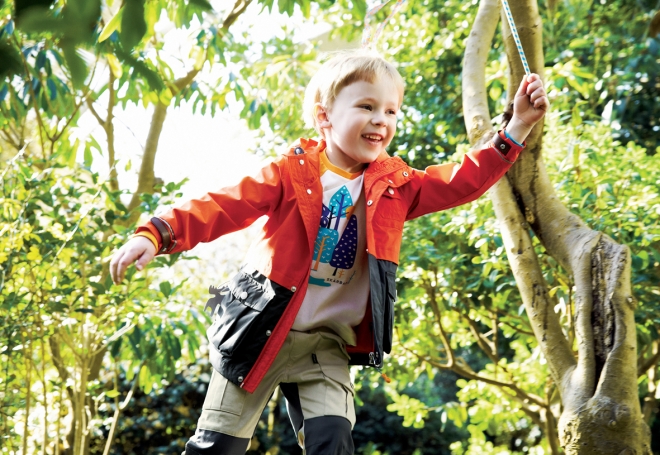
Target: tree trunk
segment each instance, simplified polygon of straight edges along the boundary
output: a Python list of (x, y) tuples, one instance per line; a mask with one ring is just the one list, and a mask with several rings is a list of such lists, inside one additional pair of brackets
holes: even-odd
[[(551, 374), (561, 393), (563, 411), (559, 419), (557, 435), (566, 454), (650, 455), (650, 431), (640, 410), (637, 388), (637, 353), (634, 315), (635, 301), (631, 293), (631, 259), (629, 249), (615, 242), (605, 234), (592, 230), (577, 216), (571, 213), (557, 197), (546, 172), (542, 158), (542, 137), (543, 125), (541, 121), (527, 139), (527, 147), (509, 173), (494, 186), (490, 193), (512, 269), (537, 340), (548, 362)], [(466, 125), (471, 145), (485, 144), (493, 135), (486, 99), (485, 68), (499, 10), (498, 0), (482, 0), (466, 49), (463, 82), (463, 101)], [(575, 285), (576, 357), (563, 332), (531, 242), (530, 228), (550, 254), (572, 275)], [(543, 74), (542, 26), (536, 0), (520, 0), (510, 5), (532, 72)], [(504, 15), (500, 12), (506, 49), (511, 69), (508, 90), (510, 101), (525, 73)]]

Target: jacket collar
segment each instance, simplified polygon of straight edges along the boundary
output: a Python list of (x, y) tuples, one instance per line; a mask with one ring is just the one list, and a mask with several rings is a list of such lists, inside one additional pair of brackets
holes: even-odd
[[(389, 174), (393, 174), (392, 182), (395, 186), (399, 186), (410, 179), (411, 170), (407, 164), (399, 157), (391, 157), (387, 152), (383, 151), (373, 163), (369, 164), (365, 172), (365, 186), (369, 187), (377, 179)], [(292, 146), (291, 146), (287, 155), (291, 156), (296, 154), (295, 149), (300, 147), (318, 169), (319, 154), (326, 148), (326, 142), (322, 139), (318, 141), (306, 138), (301, 138)]]
[[(297, 147), (301, 147), (305, 153), (319, 153), (326, 149), (326, 144), (325, 140), (321, 139), (317, 141), (313, 139), (305, 138), (301, 138), (292, 146), (291, 146), (288, 154), (295, 154), (295, 150)], [(406, 164), (398, 157), (391, 157), (387, 152), (383, 151), (374, 162), (369, 165), (367, 169), (375, 168), (379, 169), (384, 165), (388, 167), (394, 164), (393, 161), (397, 162), (396, 167), (398, 167), (402, 164)]]

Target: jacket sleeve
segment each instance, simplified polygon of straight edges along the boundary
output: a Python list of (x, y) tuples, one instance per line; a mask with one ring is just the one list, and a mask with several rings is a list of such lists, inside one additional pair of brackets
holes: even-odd
[(243, 178), (236, 186), (223, 188), (215, 192), (208, 193), (199, 199), (194, 199), (151, 220), (137, 229), (136, 233), (148, 231), (154, 235), (159, 242), (158, 253), (174, 253), (189, 250), (201, 242), (209, 242), (221, 236), (247, 227), (262, 216), (271, 214), (277, 208), (282, 196), (281, 174), (277, 161), (261, 169), (256, 176)]
[(475, 200), (481, 196), (505, 174), (514, 162), (524, 147), (516, 144), (500, 132), (483, 149), (470, 151), (465, 155), (461, 164), (452, 163), (430, 166), (423, 171), (414, 170), (413, 188), (416, 190), (406, 220), (413, 219), (426, 214), (455, 207)]

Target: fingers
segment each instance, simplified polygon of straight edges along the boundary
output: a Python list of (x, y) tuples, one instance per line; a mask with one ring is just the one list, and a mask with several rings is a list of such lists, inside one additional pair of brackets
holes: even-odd
[(137, 258), (135, 251), (130, 248), (129, 245), (125, 245), (118, 250), (113, 257), (110, 267), (112, 279), (115, 284), (120, 284), (124, 278), (126, 270)]
[(549, 106), (549, 101), (543, 85), (543, 81), (538, 74), (532, 73), (522, 79), (521, 83), (515, 96), (527, 96), (533, 108), (546, 110)]
[(125, 267), (120, 266), (122, 259), (123, 254), (124, 256), (124, 248), (122, 247), (114, 254), (110, 264), (110, 270), (112, 279), (115, 284), (119, 284), (123, 279)]
[(526, 89), (526, 93), (529, 97), (531, 104), (537, 109), (547, 110), (549, 106), (549, 101), (541, 79), (539, 75), (535, 74), (532, 74), (526, 78), (529, 82)]
[(521, 82), (517, 91), (515, 97), (519, 97), (524, 96), (527, 94), (527, 89), (529, 84), (528, 77), (524, 77)]
[(146, 250), (139, 256), (139, 257), (136, 263), (136, 268), (141, 271), (152, 260), (154, 256), (150, 251)]
[(546, 95), (535, 102), (535, 108), (540, 109), (544, 111), (548, 110), (550, 104), (548, 99)]
[(539, 109), (546, 110), (549, 106), (549, 101), (546, 94), (544, 89), (540, 88), (533, 92), (530, 96), (530, 100), (535, 109)]
[(115, 284), (119, 284), (120, 280), (118, 278), (118, 255), (119, 257), (121, 251), (119, 251), (114, 254), (110, 263), (110, 272), (112, 279)]
[(119, 249), (114, 255), (110, 265), (110, 271), (114, 283), (119, 284), (124, 278), (127, 269), (131, 264), (136, 263), (137, 270), (143, 270), (150, 261), (154, 258), (156, 252), (152, 242), (143, 237), (139, 237), (133, 239)]

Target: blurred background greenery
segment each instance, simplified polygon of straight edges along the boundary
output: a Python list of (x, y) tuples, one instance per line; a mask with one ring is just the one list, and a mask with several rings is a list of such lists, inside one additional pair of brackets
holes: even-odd
[[(206, 358), (205, 331), (210, 319), (202, 312), (208, 284), (221, 282), (239, 265), (240, 253), (214, 250), (212, 267), (192, 253), (158, 258), (143, 274), (130, 269), (125, 284), (113, 286), (108, 274), (108, 258), (145, 216), (179, 201), (186, 181), (165, 181), (155, 175), (162, 131), (191, 134), (166, 120), (173, 110), (192, 115), (231, 115), (252, 131), (250, 151), (267, 159), (298, 137), (313, 134), (304, 129), (300, 113), (303, 90), (323, 51), (359, 42), (367, 5), (361, 0), (240, 0), (234, 2), (198, 0), (18, 0), (0, 2), (0, 245), (0, 453), (89, 454), (178, 453), (194, 430), (212, 368)], [(407, 223), (401, 255), (394, 350), (383, 368), (393, 382), (386, 383), (370, 369), (354, 369), (359, 419), (353, 434), (359, 454), (550, 454), (541, 400), (558, 416), (559, 399), (531, 330), (506, 259), (490, 201), (485, 196), (477, 202)], [(653, 434), (659, 434), (660, 290), (660, 43), (656, 0), (541, 0), (545, 57), (545, 83), (553, 105), (546, 119), (543, 151), (547, 168), (562, 202), (590, 225), (632, 249), (639, 361), (639, 397)], [(398, 67), (408, 86), (392, 152), (416, 167), (457, 159), (468, 149), (461, 108), (461, 61), (479, 2), (428, 0), (408, 3), (386, 27), (378, 47)], [(264, 412), (250, 454), (299, 454), (280, 394), (276, 393)], [(572, 279), (535, 241), (544, 272), (569, 339), (574, 341)], [(116, 118), (132, 106), (145, 111), (151, 120), (138, 128), (144, 147), (129, 160), (118, 160)], [(499, 33), (491, 47), (487, 77), (490, 111), (495, 115), (504, 110), (507, 63)], [(278, 24), (272, 33), (260, 33), (241, 24), (259, 15)], [(460, 371), (445, 368), (450, 355), (460, 360)], [(187, 161), (191, 153), (183, 148), (174, 160)], [(91, 119), (99, 126), (91, 132), (82, 126)], [(660, 453), (660, 438), (654, 437), (654, 450)]]

